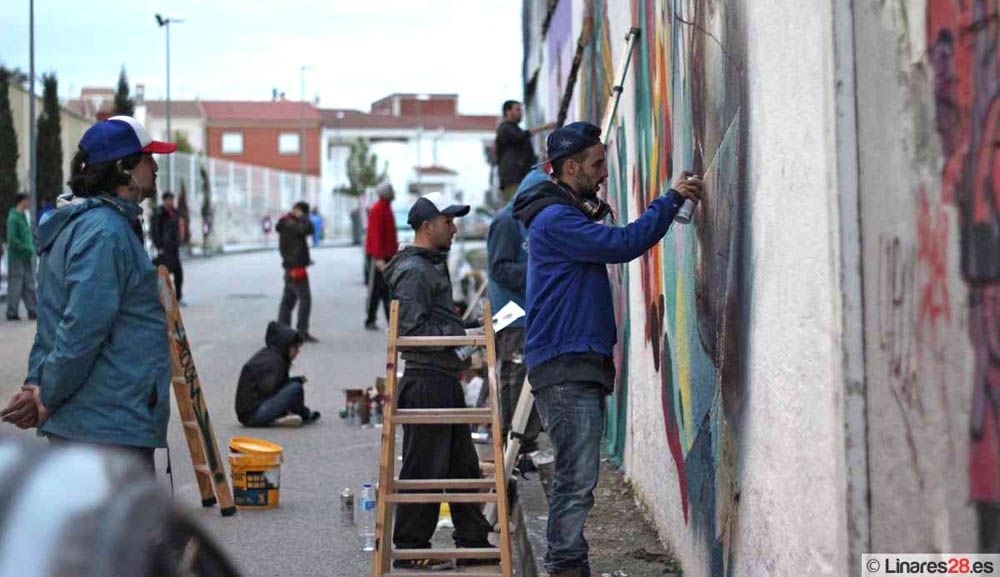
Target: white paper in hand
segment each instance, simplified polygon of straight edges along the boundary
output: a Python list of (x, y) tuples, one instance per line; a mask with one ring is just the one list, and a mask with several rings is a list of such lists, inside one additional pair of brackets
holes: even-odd
[(493, 316), (494, 331), (499, 332), (510, 325), (515, 321), (525, 315), (525, 311), (513, 301), (510, 301)]

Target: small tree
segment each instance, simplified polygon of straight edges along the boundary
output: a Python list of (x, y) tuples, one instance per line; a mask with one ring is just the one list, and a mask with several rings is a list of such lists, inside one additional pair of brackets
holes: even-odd
[(177, 207), (178, 215), (182, 222), (180, 233), (181, 235), (180, 244), (185, 246), (190, 243), (191, 234), (189, 228), (190, 221), (189, 216), (188, 197), (186, 183), (183, 179), (180, 182), (180, 188), (177, 201)]
[(203, 248), (207, 251), (210, 245), (210, 240), (213, 230), (212, 222), (213, 216), (213, 211), (211, 195), (210, 184), (207, 172), (204, 166), (200, 166), (199, 170), (202, 183), (203, 197), (201, 209), (203, 242)]
[(124, 65), (123, 65), (120, 71), (116, 93), (114, 99), (114, 115), (121, 115), (134, 116), (135, 106), (135, 101), (130, 96), (130, 92), (128, 80)]
[(0, 66), (0, 246), (6, 241), (6, 221), (9, 210), (13, 205), (13, 198), (19, 190), (17, 175), (18, 146), (17, 135), (14, 129), (9, 94), (9, 83), (16, 80), (16, 74)]
[(176, 152), (182, 153), (193, 154), (194, 150), (185, 132), (175, 131), (172, 139), (177, 145)]
[(61, 193), (63, 185), (63, 154), (61, 142), (61, 130), (60, 107), (58, 99), (57, 80), (55, 74), (44, 74), (42, 78), (43, 88), (43, 107), (37, 122), (37, 169), (36, 173), (37, 197), (37, 204), (34, 210), (38, 211), (46, 199), (54, 203), (57, 196)]
[(378, 171), (378, 159), (377, 155), (370, 153), (370, 146), (367, 139), (362, 138), (352, 143), (346, 167), (349, 185), (340, 189), (342, 193), (355, 197), (361, 196), (369, 188), (386, 180), (387, 168), (384, 164), (382, 170)]

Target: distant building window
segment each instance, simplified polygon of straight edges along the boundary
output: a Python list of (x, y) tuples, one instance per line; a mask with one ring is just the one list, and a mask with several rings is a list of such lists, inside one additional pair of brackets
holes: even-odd
[(244, 149), (242, 132), (224, 132), (222, 135), (222, 153), (229, 155), (238, 155), (242, 154)]
[(280, 133), (278, 142), (279, 154), (284, 155), (296, 155), (300, 153), (300, 141), (298, 133), (290, 132), (283, 132), (285, 133)]

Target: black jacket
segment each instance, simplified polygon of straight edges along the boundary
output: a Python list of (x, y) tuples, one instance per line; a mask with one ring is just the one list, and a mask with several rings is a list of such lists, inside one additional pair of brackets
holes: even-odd
[(243, 367), (239, 378), (235, 401), (235, 410), (240, 423), (245, 424), (260, 404), (279, 390), (289, 379), (290, 366), (289, 349), (298, 336), (295, 330), (285, 325), (273, 321), (268, 324), (265, 341), (266, 347), (257, 352)]
[[(400, 336), (463, 336), (465, 332), (462, 321), (456, 311), (452, 295), (452, 287), (447, 265), (447, 254), (415, 246), (409, 246), (395, 256), (385, 268), (384, 275), (396, 299), (400, 301)], [(406, 349), (401, 354), (409, 369), (429, 369), (455, 376), (470, 365), (469, 360), (461, 360), (457, 355), (454, 347)]]
[(179, 211), (176, 209), (169, 211), (164, 206), (160, 206), (157, 210), (156, 217), (154, 220), (152, 239), (154, 245), (160, 252), (173, 255), (178, 253), (181, 241), (180, 234), (180, 220)]
[(499, 178), (501, 189), (514, 185), (518, 185), (537, 161), (531, 142), (531, 133), (520, 128), (517, 123), (510, 121), (504, 121), (498, 126), (495, 141)]
[(314, 228), (308, 214), (301, 218), (297, 218), (289, 212), (279, 220), (275, 227), (279, 234), (279, 249), (282, 259), (283, 269), (290, 270), (296, 268), (309, 266), (311, 262), (308, 240), (313, 233)]

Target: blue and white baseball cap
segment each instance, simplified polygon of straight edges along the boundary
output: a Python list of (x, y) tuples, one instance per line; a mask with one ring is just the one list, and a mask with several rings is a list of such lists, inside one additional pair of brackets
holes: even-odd
[(165, 154), (174, 153), (178, 144), (153, 140), (143, 127), (135, 118), (128, 116), (115, 116), (98, 123), (87, 130), (80, 141), (79, 146), (88, 153), (86, 161), (89, 165), (117, 160), (138, 152)]

